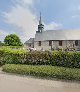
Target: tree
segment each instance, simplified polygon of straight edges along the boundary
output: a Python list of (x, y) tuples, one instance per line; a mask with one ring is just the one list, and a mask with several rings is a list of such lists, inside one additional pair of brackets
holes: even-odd
[(19, 38), (16, 34), (11, 34), (7, 36), (6, 36), (4, 40), (4, 42), (6, 46), (22, 46), (22, 44)]

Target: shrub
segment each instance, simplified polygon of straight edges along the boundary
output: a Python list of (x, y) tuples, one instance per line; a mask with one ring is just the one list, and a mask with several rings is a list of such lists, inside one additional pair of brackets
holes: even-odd
[(2, 65), (6, 63), (12, 64), (10, 63), (16, 64), (21, 63), (21, 59), (22, 61), (21, 57), (23, 53), (24, 54), (27, 52), (24, 50), (20, 50), (18, 49), (14, 50), (10, 48), (7, 48), (3, 47), (5, 48), (0, 48), (0, 65)]
[(24, 63), (27, 64), (34, 64), (39, 65), (37, 64), (42, 65), (46, 65), (50, 64), (50, 61), (52, 61), (52, 54), (50, 52), (46, 51), (45, 52), (43, 51), (33, 51), (35, 52), (28, 53), (25, 55), (25, 59)]
[(76, 52), (60, 52), (56, 53), (53, 53), (53, 65), (55, 65), (67, 67), (74, 67), (79, 68), (80, 66), (80, 53)]
[(3, 71), (11, 73), (15, 73), (19, 74), (30, 75), (41, 77), (48, 78), (56, 78), (60, 79), (73, 80), (79, 80), (80, 82), (80, 69), (74, 68), (76, 69), (68, 68), (60, 67), (56, 66), (52, 66), (38, 65), (32, 66), (34, 65), (20, 65), (8, 64), (6, 65), (5, 65), (1, 68), (3, 68)]
[(68, 67), (72, 68), (72, 67), (76, 68), (80, 68), (80, 52), (66, 52), (58, 51), (60, 52), (53, 51), (55, 52), (43, 51), (36, 51), (28, 52), (24, 50), (17, 50), (7, 49), (3, 48), (5, 49), (0, 49), (0, 64), (2, 65), (6, 63), (9, 64), (23, 64), (38, 65), (46, 65), (59, 66)]

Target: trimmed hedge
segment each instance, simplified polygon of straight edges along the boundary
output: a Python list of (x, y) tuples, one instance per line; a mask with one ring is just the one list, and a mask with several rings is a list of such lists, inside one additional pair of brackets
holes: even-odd
[(53, 60), (52, 65), (54, 65), (66, 67), (71, 67), (69, 68), (73, 67), (76, 68), (80, 68), (80, 52), (56, 52), (58, 53), (53, 53)]
[(0, 65), (9, 64), (21, 64), (36, 65), (45, 65), (60, 66), (67, 67), (72, 68), (72, 67), (76, 68), (80, 68), (80, 52), (56, 52), (42, 51), (38, 51), (28, 52), (24, 50), (19, 50), (5, 49), (0, 49)]
[(25, 53), (26, 54), (27, 51), (13, 48), (14, 49), (5, 47), (4, 48), (0, 48), (0, 65), (9, 64), (17, 64), (22, 63), (22, 57)]
[(72, 67), (76, 68), (80, 68), (80, 52), (47, 52), (49, 51), (41, 52), (37, 51), (35, 52), (27, 53), (24, 58), (24, 64), (37, 65), (46, 65), (59, 66), (68, 67), (72, 68)]
[(50, 66), (40, 65), (39, 66), (35, 65), (36, 66), (30, 65), (21, 65), (7, 64), (8, 65), (4, 65), (2, 68), (4, 69), (2, 70), (9, 73), (13, 73), (25, 75), (30, 75), (39, 77), (48, 78), (56, 78), (61, 79), (72, 80), (76, 80), (80, 81), (80, 69), (74, 68), (76, 69), (68, 68), (54, 66)]

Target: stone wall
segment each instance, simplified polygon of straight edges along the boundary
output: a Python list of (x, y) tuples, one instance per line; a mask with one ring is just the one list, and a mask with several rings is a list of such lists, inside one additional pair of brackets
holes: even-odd
[(63, 49), (68, 48), (73, 48), (77, 49), (75, 50), (80, 49), (80, 41), (78, 41), (78, 46), (75, 46), (75, 41), (74, 40), (70, 41), (65, 41), (67, 40), (63, 41), (62, 42), (62, 46), (59, 46), (59, 41), (52, 41), (52, 46), (49, 46), (49, 41), (43, 41), (42, 40), (41, 45), (40, 47), (37, 41), (35, 42), (34, 43), (34, 48), (36, 48), (38, 50), (44, 49), (45, 50), (51, 50), (51, 48), (55, 49), (59, 48)]

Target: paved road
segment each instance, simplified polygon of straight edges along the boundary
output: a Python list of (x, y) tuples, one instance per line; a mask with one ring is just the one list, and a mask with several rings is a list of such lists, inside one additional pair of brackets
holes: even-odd
[(13, 75), (5, 74), (1, 72), (0, 73), (0, 92), (80, 92), (80, 84), (78, 83), (63, 82), (59, 81), (45, 80), (41, 79), (37, 79), (28, 77), (24, 77)]

